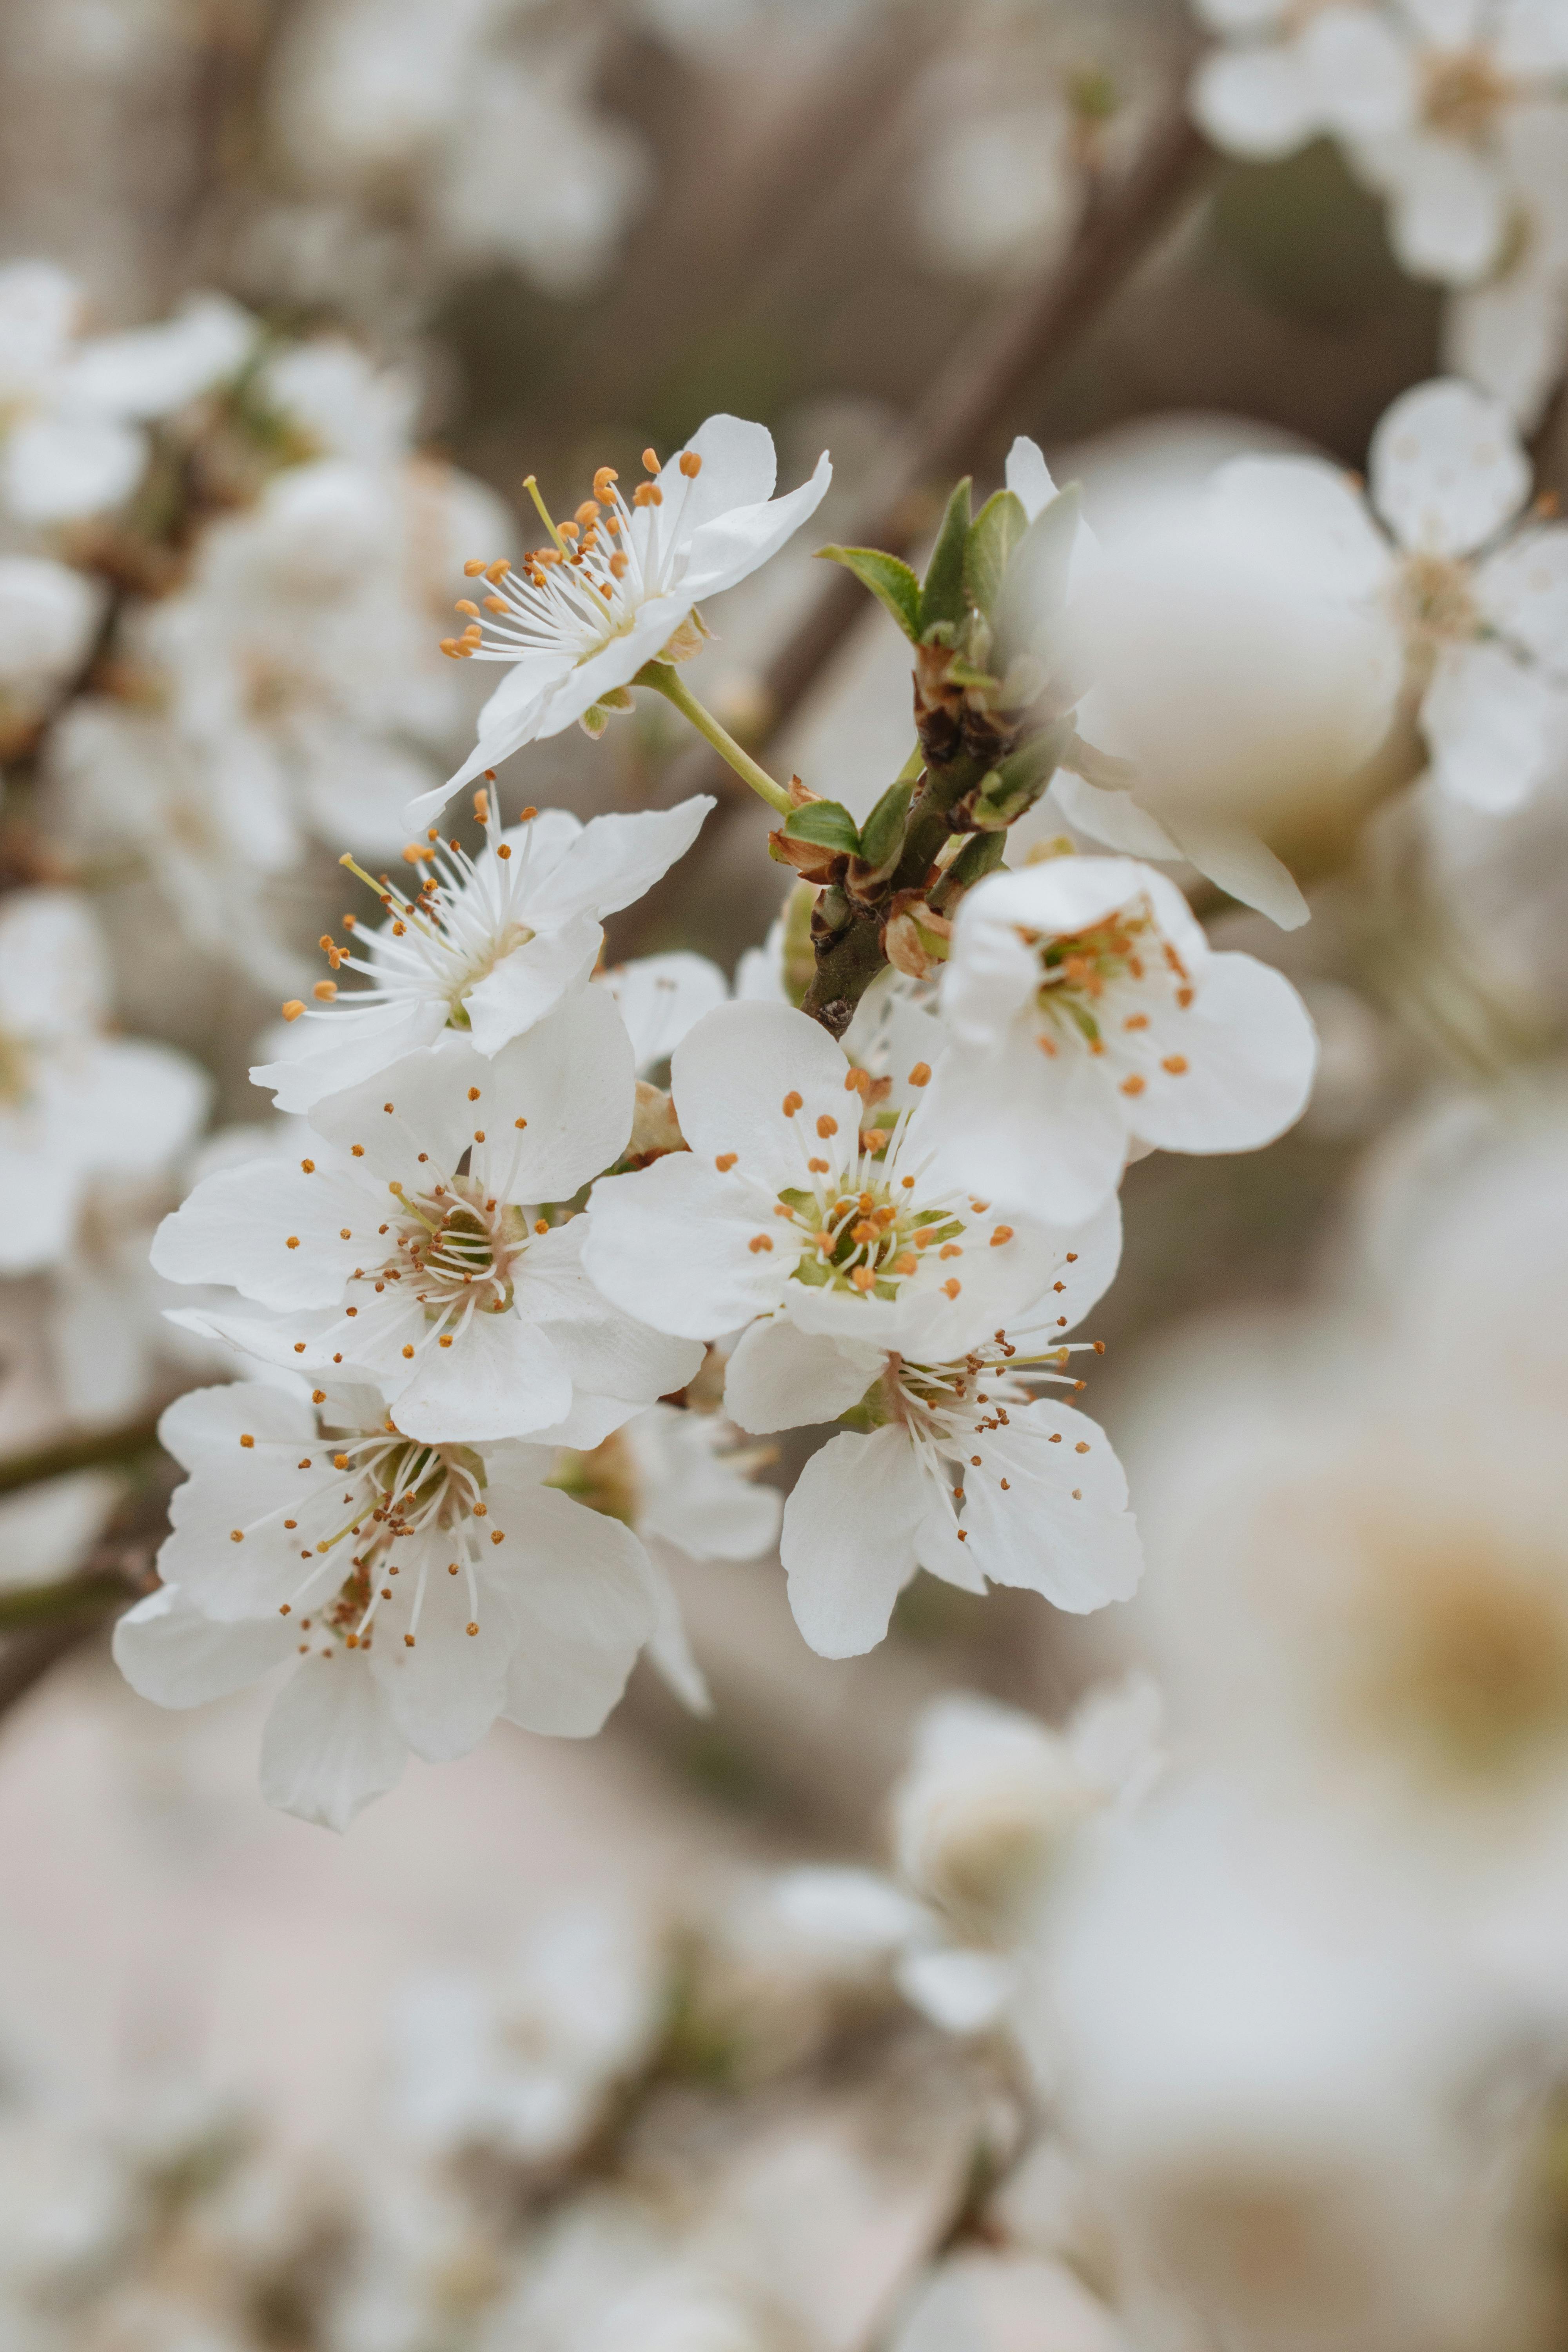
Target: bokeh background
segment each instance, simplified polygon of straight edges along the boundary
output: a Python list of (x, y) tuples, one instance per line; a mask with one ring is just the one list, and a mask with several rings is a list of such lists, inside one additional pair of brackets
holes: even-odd
[[(92, 586), (91, 612), (47, 625), (37, 580), (19, 579), (1, 671), (0, 925), (36, 892), (85, 893), (99, 943), (103, 1033), (157, 1041), (207, 1074), (163, 1158), (84, 1181), (70, 1244), (0, 1282), (0, 1444), (14, 1460), (144, 1419), (204, 1368), (169, 1337), (144, 1247), (212, 1140), (267, 1115), (245, 1072), (341, 894), (337, 850), (393, 855), (408, 766), (465, 750), (475, 677), (434, 657), (465, 557), (529, 541), (522, 474), (569, 509), (596, 467), (673, 446), (721, 407), (766, 422), (791, 484), (830, 446), (836, 481), (808, 540), (722, 602), (693, 681), (733, 731), (822, 792), (868, 806), (909, 748), (905, 649), (810, 553), (824, 540), (921, 545), (957, 471), (990, 488), (1018, 431), (1109, 511), (1244, 451), (1309, 448), (1358, 469), (1394, 395), (1439, 370), (1445, 295), (1397, 268), (1378, 205), (1326, 141), (1268, 164), (1215, 155), (1185, 121), (1184, 89), (1203, 37), (1180, 0), (6, 0), (0, 9), (0, 257), (68, 272), (93, 334), (138, 328), (218, 293), (261, 324), (254, 405), (154, 429), (153, 469), (117, 520), (9, 521), (5, 559), (62, 562)], [(253, 1786), (258, 1702), (163, 1715), (119, 1682), (92, 1582), (147, 1561), (166, 1488), (142, 1456), (0, 1502), (0, 1595), (85, 1578), (79, 1613), (5, 1616), (0, 1643), (0, 2301), (13, 2341), (113, 2352), (500, 2352), (621, 2345), (598, 2308), (612, 2276), (634, 2297), (625, 2339), (665, 2352), (1058, 2352), (1125, 2344), (1414, 2343), (1402, 2333), (1138, 2332), (1047, 2149), (1010, 2207), (990, 2193), (1039, 2115), (1015, 2053), (933, 2025), (877, 1976), (879, 1928), (790, 1867), (889, 1864), (889, 1801), (930, 1703), (968, 1690), (1059, 1727), (1088, 1687), (1143, 1654), (1136, 1616), (1070, 1621), (1016, 1591), (977, 1601), (921, 1578), (875, 1654), (830, 1665), (795, 1636), (776, 1561), (673, 1563), (715, 1711), (693, 1719), (644, 1668), (600, 1740), (552, 1744), (501, 1726), (466, 1763), (410, 1772), (342, 1841), (265, 1810)], [(1407, 1230), (1496, 1144), (1500, 1101), (1550, 1127), (1568, 1004), (1568, 771), (1510, 815), (1433, 809), (1408, 739), (1351, 776), (1296, 776), (1279, 839), (1314, 910), (1289, 936), (1188, 874), (1213, 939), (1281, 964), (1308, 997), (1324, 1044), (1320, 1087), (1298, 1129), (1248, 1158), (1144, 1160), (1128, 1172), (1124, 1265), (1094, 1325), (1108, 1351), (1089, 1401), (1138, 1476), (1247, 1366), (1308, 1354), (1393, 1284)], [(659, 705), (522, 754), (502, 788), (587, 814), (718, 790), (721, 804), (692, 856), (611, 931), (615, 957), (688, 948), (730, 970), (779, 912), (784, 885), (754, 809)], [(242, 533), (293, 462), (325, 449), (380, 488), (283, 520), (264, 612)], [(1568, 428), (1556, 401), (1533, 423), (1538, 486), (1568, 484)], [(226, 718), (201, 709), (205, 625), (244, 687)], [(1447, 1328), (1457, 1379), (1501, 1379), (1489, 1339)], [(287, 375), (299, 350), (337, 354), (317, 382)], [(402, 648), (418, 642), (433, 674), (416, 694)]]

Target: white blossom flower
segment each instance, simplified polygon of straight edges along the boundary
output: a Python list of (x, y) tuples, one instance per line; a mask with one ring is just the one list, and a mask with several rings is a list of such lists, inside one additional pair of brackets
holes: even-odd
[[(1296, 544), (1276, 544), (1212, 504), (1166, 494), (1139, 500), (1135, 529), (1106, 545), (1075, 515), (1060, 605), (1047, 596), (1037, 657), (1048, 676), (1050, 702), (1063, 710), (1078, 706), (1079, 739), (1054, 776), (1047, 800), (1024, 817), (1014, 848), (1068, 824), (1129, 856), (1184, 859), (1286, 929), (1306, 921), (1308, 908), (1291, 875), (1260, 836), (1269, 793), (1305, 767), (1308, 781), (1360, 764), (1385, 732), (1396, 692), (1397, 657), (1383, 632), (1346, 619), (1320, 591)], [(1037, 445), (1019, 436), (1006, 459), (1006, 483), (1032, 522), (1060, 498)]]
[(631, 1128), (634, 1086), (629, 1043), (611, 999), (586, 989), (492, 1058), (457, 1035), (396, 1064), (370, 1083), (318, 1104), (310, 1119), (322, 1143), (287, 1173), (271, 1161), (252, 1161), (208, 1175), (158, 1232), (153, 1265), (175, 1281), (226, 1282), (272, 1311), (265, 1318), (202, 1309), (184, 1320), (272, 1361), (318, 1372), (340, 1364), (377, 1380), (411, 1437), (452, 1444), (534, 1433), (589, 1446), (697, 1370), (700, 1350), (640, 1328), (597, 1294), (582, 1269), (584, 1220), (552, 1225), (538, 1206), (565, 1201), (623, 1150)]
[(954, 1158), (1002, 1203), (1069, 1223), (1089, 1216), (1116, 1187), (1131, 1142), (1197, 1153), (1249, 1150), (1272, 1139), (1301, 1113), (1312, 1084), (1316, 1039), (1298, 994), (1278, 971), (1241, 953), (1214, 953), (1175, 886), (1151, 867), (1128, 860), (1065, 856), (984, 880), (961, 900), (942, 982), (942, 1013), (958, 1043), (940, 1066), (939, 1088)]
[(1085, 1696), (1059, 1732), (1029, 1715), (972, 1693), (952, 1693), (931, 1703), (918, 1721), (910, 1765), (892, 1793), (894, 1850), (900, 1878), (931, 1909), (906, 1944), (897, 1970), (900, 1990), (935, 2022), (960, 2032), (993, 2023), (1020, 1985), (1017, 1953), (1034, 1927), (1041, 1903), (1083, 1824), (1106, 1807), (1132, 1808), (1162, 1771), (1163, 1700), (1149, 1675), (1135, 1672), (1118, 1685), (1097, 1685)]
[(503, 1974), (491, 1982), (453, 1971), (416, 1983), (395, 2005), (394, 2117), (420, 2147), (440, 2153), (484, 2147), (506, 2157), (537, 2163), (568, 2155), (594, 2128), (615, 2085), (641, 2063), (665, 2020), (666, 1990), (658, 1938), (630, 1907), (600, 1902), (566, 1906), (530, 1934)]
[(168, 906), (184, 940), (270, 991), (300, 984), (303, 967), (282, 936), (281, 914), (268, 902), (267, 883), (296, 866), (304, 844), (279, 779), (268, 770), (232, 761), (211, 762), (167, 718), (100, 696), (73, 700), (48, 730), (47, 772), (52, 789), (47, 814), (55, 837), (71, 856), (115, 870), (122, 861), (132, 866), (127, 879), (146, 879)]
[(1229, 45), (1215, 49), (1201, 61), (1193, 86), (1193, 110), (1201, 128), (1215, 143), (1230, 152), (1261, 160), (1283, 157), (1325, 131), (1348, 139), (1400, 130), (1409, 119), (1413, 92), (1409, 53), (1399, 20), (1364, 0), (1312, 0), (1303, 8), (1291, 0), (1194, 0), (1199, 17)]
[(1532, 156), (1510, 136), (1521, 119), (1543, 111), (1548, 140), (1568, 138), (1568, 107), (1559, 103), (1568, 89), (1568, 29), (1560, 8), (1533, 0), (1400, 0), (1394, 17), (1405, 43), (1408, 93), (1402, 120), (1350, 139), (1350, 160), (1389, 203), (1389, 236), (1395, 257), (1410, 275), (1458, 286), (1474, 285), (1504, 258), (1520, 198), (1532, 188)]
[(737, 1329), (759, 1316), (786, 1315), (801, 1330), (918, 1352), (933, 1362), (964, 1351), (973, 1326), (993, 1327), (1048, 1281), (1058, 1254), (1056, 1237), (1029, 1224), (1004, 1225), (946, 1173), (941, 1161), (952, 1142), (937, 1102), (925, 1095), (931, 1066), (916, 1063), (897, 1092), (871, 1082), (815, 1021), (787, 1006), (753, 1002), (721, 1006), (697, 1024), (672, 1055), (672, 1095), (689, 1151), (668, 1153), (643, 1171), (602, 1181), (592, 1193), (584, 1265), (605, 1295), (658, 1328), (701, 1339)]
[(1493, 272), (1476, 285), (1451, 288), (1445, 303), (1442, 346), (1444, 371), (1466, 378), (1505, 402), (1523, 433), (1535, 433), (1568, 361), (1568, 110), (1561, 105), (1515, 109), (1499, 131), (1510, 156), (1514, 208), (1501, 259)]
[(642, 957), (604, 971), (598, 980), (615, 998), (631, 1037), (637, 1073), (640, 1077), (667, 1060), (698, 1021), (729, 998), (730, 989), (721, 971), (708, 959), (687, 950), (675, 950)]
[(172, 414), (238, 371), (256, 335), (255, 321), (225, 297), (195, 296), (177, 317), (164, 324), (82, 341), (76, 340), (80, 295), (67, 274), (45, 262), (16, 262), (0, 272), (0, 499), (20, 521), (43, 524), (72, 520), (117, 506), (136, 488), (149, 455), (142, 424)]
[(1501, 812), (1525, 800), (1547, 772), (1568, 706), (1568, 526), (1520, 518), (1531, 484), (1528, 459), (1504, 404), (1454, 379), (1417, 386), (1396, 400), (1378, 425), (1369, 454), (1369, 501), (1331, 465), (1309, 458), (1247, 458), (1223, 467), (1215, 487), (1261, 520), (1318, 536), (1322, 572), (1346, 603), (1391, 608), (1404, 631), (1409, 678), (1439, 787), (1470, 804)]
[(754, 1480), (766, 1457), (761, 1450), (740, 1444), (733, 1425), (716, 1413), (655, 1402), (590, 1451), (564, 1451), (552, 1481), (563, 1490), (621, 1519), (634, 1529), (647, 1548), (658, 1588), (658, 1622), (647, 1646), (650, 1661), (681, 1702), (694, 1713), (709, 1713), (711, 1705), (707, 1682), (692, 1652), (664, 1552), (671, 1549), (692, 1559), (752, 1560), (772, 1549), (777, 1538), (783, 1501), (776, 1490)]
[(376, 888), (389, 919), (367, 935), (346, 918), (352, 944), (329, 949), (332, 968), (360, 972), (371, 984), (345, 997), (298, 1007), (311, 1027), (276, 1061), (252, 1069), (255, 1083), (274, 1088), (278, 1108), (296, 1112), (366, 1078), (453, 1027), (468, 1036), (481, 1055), (492, 1056), (585, 984), (603, 947), (602, 919), (642, 895), (689, 845), (714, 801), (700, 794), (668, 811), (604, 814), (585, 824), (564, 811), (544, 811), (503, 832), (494, 791), (479, 793), (487, 843), (476, 860), (456, 844), (435, 843), (422, 854), (426, 870), (411, 898), (388, 881)]
[(0, 555), (0, 747), (8, 748), (26, 737), (62, 686), (79, 668), (89, 647), (102, 611), (103, 596), (100, 585), (68, 566), (41, 556)]
[(421, 460), (398, 467), (326, 456), (275, 472), (254, 506), (208, 527), (184, 587), (134, 617), (127, 649), (146, 667), (177, 729), (200, 755), (219, 797), (254, 795), (300, 832), (315, 832), (337, 848), (350, 839), (375, 856), (399, 851), (407, 840), (403, 804), (427, 783), (467, 723), (468, 695), (428, 639), (439, 593), (474, 533), (510, 539), (510, 525), (494, 496), (461, 474)]
[(418, 385), (405, 371), (378, 366), (346, 336), (321, 335), (273, 352), (255, 373), (256, 394), (280, 415), (307, 446), (310, 456), (347, 458), (367, 467), (398, 467), (413, 456), (413, 432), (418, 404)]
[(761, 425), (721, 414), (710, 418), (660, 469), (652, 466), (627, 505), (612, 467), (601, 467), (594, 478), (594, 495), (558, 532), (559, 544), (534, 551), (516, 572), (505, 561), (469, 563), (470, 577), (489, 583), (483, 614), (476, 604), (463, 636), (444, 641), (454, 656), (506, 664), (510, 672), (480, 713), (478, 748), (442, 788), (411, 803), (408, 823), (426, 825), (461, 785), (530, 741), (552, 735), (627, 688), (647, 660), (679, 658), (700, 640), (694, 630), (680, 637), (698, 603), (740, 583), (773, 555), (817, 507), (832, 478), (826, 452), (808, 483), (775, 499), (776, 462), (771, 435)]
[(186, 1056), (163, 1045), (105, 1035), (110, 985), (103, 948), (86, 900), (67, 890), (41, 888), (13, 894), (0, 907), (0, 1269), (16, 1275), (62, 1262), (71, 1250), (81, 1204), (93, 1180), (144, 1177), (168, 1166), (189, 1146), (205, 1118), (210, 1089), (205, 1072)]
[(963, 1319), (944, 1318), (941, 1356), (895, 1328), (889, 1340), (801, 1330), (785, 1314), (752, 1323), (730, 1360), (725, 1406), (742, 1427), (764, 1432), (852, 1414), (861, 1426), (834, 1437), (808, 1461), (785, 1506), (781, 1543), (792, 1611), (807, 1643), (826, 1656), (858, 1655), (883, 1639), (895, 1600), (920, 1567), (976, 1594), (993, 1581), (1032, 1589), (1068, 1611), (1089, 1612), (1131, 1594), (1142, 1562), (1121, 1468), (1102, 1430), (1073, 1407), (1035, 1393), (1043, 1385), (1082, 1386), (1068, 1373), (1072, 1346), (1064, 1337), (1113, 1276), (1120, 1251), (1120, 1220), (1113, 1202), (1080, 1234), (1038, 1234), (1032, 1283), (1016, 1290), (1009, 1309), (977, 1291)]
[(303, 1659), (275, 1701), (263, 1735), (260, 1779), (268, 1801), (336, 1829), (397, 1780), (408, 1749), (434, 1762), (468, 1753), (500, 1715), (539, 1732), (584, 1737), (599, 1729), (655, 1620), (646, 1558), (631, 1531), (549, 1489), (550, 1450), (518, 1443), (437, 1447), (407, 1438), (374, 1391), (344, 1385), (321, 1393), (321, 1410), (279, 1389), (243, 1383), (188, 1392), (164, 1413), (161, 1440), (189, 1475), (171, 1503), (173, 1530), (159, 1556), (164, 1584), (119, 1622), (115, 1658), (135, 1689), (162, 1706), (190, 1706), (243, 1686), (292, 1656)]
[(1215, 51), (1201, 64), (1194, 87), (1194, 109), (1204, 130), (1223, 148), (1253, 157), (1280, 157), (1325, 132), (1342, 140), (1355, 168), (1390, 202), (1389, 232), (1395, 257), (1409, 274), (1462, 287), (1482, 280), (1504, 257), (1515, 207), (1531, 187), (1531, 160), (1513, 142), (1517, 122), (1537, 111), (1555, 112), (1554, 138), (1568, 134), (1568, 111), (1557, 106), (1568, 69), (1568, 36), (1560, 9), (1537, 0), (1394, 0), (1385, 7), (1357, 0), (1313, 0), (1304, 8), (1285, 0), (1200, 0), (1200, 15), (1237, 46)]

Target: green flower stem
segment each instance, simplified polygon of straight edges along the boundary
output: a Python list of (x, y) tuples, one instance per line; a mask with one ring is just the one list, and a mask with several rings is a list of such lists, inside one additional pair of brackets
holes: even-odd
[(633, 682), (658, 692), (679, 710), (743, 782), (780, 815), (788, 816), (793, 805), (788, 793), (743, 750), (689, 689), (671, 665), (650, 660), (637, 675)]

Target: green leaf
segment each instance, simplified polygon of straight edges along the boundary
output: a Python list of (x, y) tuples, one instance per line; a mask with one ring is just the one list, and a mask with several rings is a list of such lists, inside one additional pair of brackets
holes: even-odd
[(902, 850), (906, 822), (914, 790), (913, 781), (899, 781), (890, 785), (873, 808), (861, 829), (859, 856), (878, 877), (891, 872)]
[(830, 545), (816, 551), (818, 557), (845, 565), (882, 604), (912, 643), (920, 639), (921, 585), (917, 575), (909, 564), (889, 553), (872, 549)]
[(980, 669), (958, 655), (949, 664), (944, 674), (947, 681), (961, 688), (994, 691), (1000, 688), (1001, 681), (989, 671)]
[(933, 625), (947, 623), (956, 627), (969, 611), (964, 590), (964, 555), (970, 527), (971, 478), (965, 477), (956, 485), (951, 496), (921, 588), (919, 616), (919, 635), (923, 641)]
[(997, 602), (996, 625), (1003, 667), (1011, 655), (1038, 642), (1058, 623), (1066, 608), (1068, 568), (1079, 524), (1081, 495), (1079, 484), (1065, 487), (1037, 515), (1014, 550)]
[(792, 810), (782, 829), (787, 836), (850, 856), (860, 848), (860, 835), (849, 812), (840, 803), (819, 799)]
[(994, 615), (1004, 576), (1014, 551), (1028, 530), (1028, 519), (1020, 499), (1006, 489), (996, 491), (982, 509), (971, 527), (963, 553), (963, 584), (969, 604), (988, 617)]
[(932, 903), (940, 912), (945, 912), (963, 891), (1001, 866), (1006, 846), (1005, 829), (984, 830), (972, 836), (959, 852), (932, 894)]
[(973, 807), (973, 821), (984, 831), (1004, 829), (1027, 810), (1042, 794), (1075, 738), (1070, 715), (1025, 741), (984, 778)]

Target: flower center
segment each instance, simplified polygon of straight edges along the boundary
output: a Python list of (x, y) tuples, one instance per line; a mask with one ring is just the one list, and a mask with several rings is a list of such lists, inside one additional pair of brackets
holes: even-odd
[(1380, 1605), (1373, 1637), (1364, 1646), (1360, 1680), (1361, 1709), (1384, 1718), (1391, 1711), (1413, 1728), (1436, 1760), (1469, 1777), (1489, 1777), (1524, 1763), (1547, 1742), (1568, 1738), (1568, 1620), (1560, 1597), (1557, 1562), (1499, 1559), (1494, 1539), (1479, 1530), (1473, 1544), (1415, 1550), (1395, 1537), (1382, 1565)]
[(912, 1186), (876, 1171), (872, 1162), (856, 1191), (788, 1189), (779, 1196), (809, 1237), (793, 1277), (810, 1286), (847, 1290), (889, 1299), (898, 1297), (901, 1283), (919, 1271), (923, 1257), (933, 1251), (939, 1261), (960, 1256), (968, 1221), (945, 1203), (928, 1208), (916, 1202)]
[[(487, 1528), (486, 1477), (482, 1457), (470, 1447), (408, 1440), (389, 1418), (374, 1431), (355, 1429), (321, 1436), (295, 1466), (299, 1473), (327, 1473), (319, 1485), (290, 1492), (286, 1502), (231, 1535), (236, 1543), (278, 1525), (298, 1544), (301, 1575), (279, 1612), (287, 1617), (308, 1606), (314, 1613), (298, 1617), (300, 1632), (323, 1633), (329, 1652), (336, 1643), (367, 1649), (378, 1609), (394, 1596), (393, 1583), (405, 1564), (395, 1556), (400, 1544), (439, 1532), (457, 1557), (444, 1564), (449, 1575), (467, 1575), (470, 1635), (478, 1633), (479, 1602), (474, 1557), (483, 1540), (504, 1541), (504, 1531)], [(405, 1644), (414, 1647), (432, 1564), (429, 1545), (422, 1548)], [(347, 1574), (341, 1570), (343, 1549), (351, 1547)], [(314, 1599), (331, 1577), (330, 1598)]]
[(1396, 611), (1416, 665), (1429, 666), (1442, 642), (1474, 637), (1479, 632), (1480, 617), (1474, 597), (1470, 565), (1460, 559), (1419, 552), (1405, 557), (1394, 583)]
[(354, 1282), (370, 1282), (381, 1293), (388, 1283), (411, 1284), (430, 1324), (446, 1324), (456, 1311), (505, 1311), (513, 1299), (510, 1269), (527, 1246), (527, 1221), (521, 1209), (489, 1197), (468, 1177), (457, 1177), (416, 1194), (395, 1186), (401, 1213), (392, 1228), (395, 1239), (380, 1267), (356, 1271)]
[(1458, 139), (1478, 140), (1492, 130), (1502, 109), (1517, 95), (1516, 87), (1483, 49), (1475, 49), (1436, 55), (1424, 64), (1421, 100), (1423, 121), (1431, 131)]
[[(1040, 971), (1034, 1002), (1044, 1024), (1037, 1041), (1045, 1052), (1053, 1055), (1064, 1041), (1081, 1041), (1092, 1054), (1102, 1054), (1113, 994), (1121, 994), (1124, 1003), (1129, 982), (1134, 989), (1162, 973), (1173, 982), (1176, 1003), (1185, 1009), (1194, 995), (1186, 968), (1174, 947), (1161, 934), (1151, 908), (1146, 905), (1126, 908), (1077, 934), (1048, 936), (1020, 928), (1019, 937), (1037, 952)], [(1147, 1027), (1145, 1017), (1135, 1013), (1122, 1020), (1123, 1028)]]
[[(530, 652), (568, 653), (578, 667), (635, 626), (642, 604), (676, 586), (676, 524), (683, 499), (677, 497), (672, 513), (660, 517), (665, 499), (654, 451), (643, 455), (649, 478), (636, 486), (629, 506), (619, 490), (616, 468), (603, 466), (594, 474), (594, 494), (578, 507), (572, 520), (555, 523), (530, 476), (525, 484), (550, 533), (551, 543), (530, 551), (516, 568), (506, 559), (472, 559), (464, 565), (467, 577), (489, 588), (480, 604), (465, 597), (456, 607), (467, 619), (462, 634), (440, 641), (447, 656), (515, 662)], [(679, 458), (680, 490), (697, 478), (703, 461), (689, 450)], [(648, 517), (640, 529), (634, 529), (634, 511)]]

